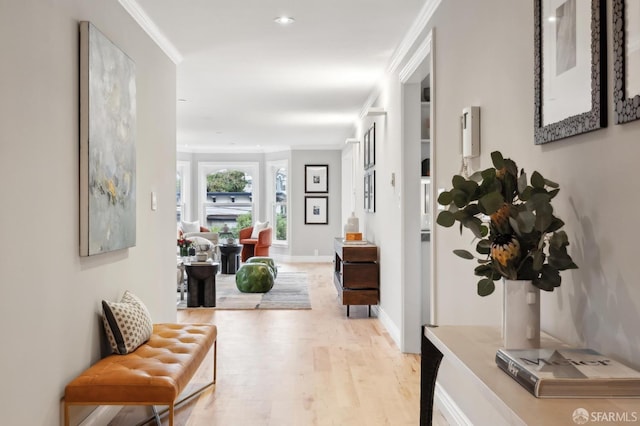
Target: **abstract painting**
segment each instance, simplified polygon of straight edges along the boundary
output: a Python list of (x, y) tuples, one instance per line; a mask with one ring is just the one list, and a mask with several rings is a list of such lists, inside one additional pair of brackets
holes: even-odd
[(136, 87), (134, 62), (89, 22), (80, 22), (80, 256), (89, 256), (135, 246), (136, 238)]

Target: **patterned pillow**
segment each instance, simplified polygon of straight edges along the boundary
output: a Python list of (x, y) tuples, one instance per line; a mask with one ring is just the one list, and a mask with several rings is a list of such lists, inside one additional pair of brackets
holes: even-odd
[(126, 354), (131, 352), (149, 339), (153, 330), (153, 324), (149, 313), (146, 307), (140, 299), (129, 291), (126, 290), (120, 302), (112, 302), (102, 301), (103, 311), (103, 324), (111, 346), (114, 352), (120, 354)]

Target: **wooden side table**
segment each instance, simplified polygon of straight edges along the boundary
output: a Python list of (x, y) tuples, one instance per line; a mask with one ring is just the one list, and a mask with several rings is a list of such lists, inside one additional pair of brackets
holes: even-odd
[(221, 256), (221, 266), (222, 264), (221, 272), (224, 274), (235, 274), (240, 264), (240, 255), (242, 248), (242, 244), (222, 244), (219, 245)]
[(188, 280), (187, 299), (187, 307), (216, 307), (216, 284), (215, 277), (219, 266), (217, 262), (192, 262), (190, 263), (185, 263), (185, 268)]

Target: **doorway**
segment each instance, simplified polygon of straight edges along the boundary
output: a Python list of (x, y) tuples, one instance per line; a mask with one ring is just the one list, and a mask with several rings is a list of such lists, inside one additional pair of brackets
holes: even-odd
[[(433, 31), (432, 29), (401, 71), (400, 76), (402, 87), (402, 152), (404, 197), (403, 226), (403, 263), (404, 277), (402, 291), (403, 310), (402, 319), (401, 351), (411, 353), (420, 353), (421, 335), (421, 325), (435, 322), (434, 293), (435, 289), (432, 278), (434, 274), (434, 254), (431, 248), (431, 227), (429, 218), (433, 217), (434, 183), (435, 152), (434, 111), (435, 101), (433, 63)], [(428, 178), (424, 174), (423, 160), (428, 159)], [(425, 88), (429, 88), (429, 100), (425, 99)]]

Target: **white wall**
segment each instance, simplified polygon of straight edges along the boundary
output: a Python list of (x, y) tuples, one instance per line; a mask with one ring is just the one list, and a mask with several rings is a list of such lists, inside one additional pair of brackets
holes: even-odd
[[(551, 293), (544, 293), (542, 300), (542, 326), (544, 330), (575, 345), (587, 345), (640, 368), (640, 330), (637, 326), (640, 307), (640, 288), (638, 284), (636, 215), (639, 205), (633, 172), (640, 154), (640, 121), (620, 125), (610, 124), (608, 128), (540, 146), (533, 145), (533, 3), (504, 0), (489, 0), (478, 2), (447, 0), (442, 3), (431, 23), (437, 29), (435, 57), (436, 81), (437, 181), (449, 188), (451, 176), (459, 171), (458, 139), (458, 117), (463, 106), (481, 105), (481, 157), (472, 162), (473, 171), (491, 167), (490, 152), (497, 149), (531, 174), (535, 169), (560, 185), (561, 191), (554, 201), (555, 214), (566, 222), (565, 228), (571, 244), (568, 250), (581, 269), (562, 272), (562, 286)], [(484, 299), (476, 295), (472, 264), (451, 254), (452, 249), (468, 247), (472, 239), (468, 232), (461, 237), (456, 229), (435, 227), (434, 242), (437, 253), (437, 290), (438, 322), (442, 324), (500, 324), (501, 290)], [(608, 24), (608, 71), (612, 70), (612, 33)], [(609, 74), (609, 123), (613, 123), (611, 83), (613, 77)], [(608, 2), (607, 21), (610, 24), (611, 6)]]
[[(290, 243), (292, 256), (309, 260), (320, 257), (325, 260), (333, 258), (333, 241), (335, 237), (341, 236), (342, 230), (341, 205), (342, 194), (341, 179), (341, 150), (294, 150), (291, 154), (291, 163), (289, 187), (290, 196), (291, 224), (291, 236)], [(328, 183), (328, 194), (307, 194), (314, 196), (328, 196), (328, 224), (305, 224), (305, 165), (327, 164), (329, 168)]]
[[(100, 320), (102, 299), (117, 300), (127, 288), (139, 295), (146, 303), (155, 322), (175, 322), (175, 193), (175, 132), (176, 72), (173, 64), (115, 1), (88, 2), (83, 0), (24, 0), (20, 1), (0, 0), (0, 147), (2, 244), (0, 248), (0, 289), (0, 322), (4, 325), (3, 342), (0, 358), (4, 388), (0, 402), (3, 425), (60, 425), (60, 402), (66, 383), (100, 357), (102, 326)], [(79, 257), (78, 171), (79, 129), (79, 40), (78, 23), (81, 19), (90, 21), (136, 62), (137, 104), (137, 242), (135, 247), (89, 258)], [(150, 191), (158, 194), (158, 211), (150, 211)]]

